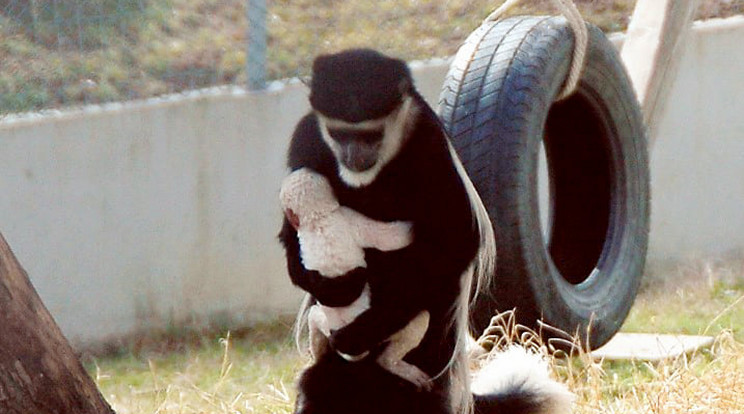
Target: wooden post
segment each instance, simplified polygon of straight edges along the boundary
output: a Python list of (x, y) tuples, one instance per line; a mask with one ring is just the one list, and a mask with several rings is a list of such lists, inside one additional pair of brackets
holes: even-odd
[(114, 414), (113, 410), (104, 399), (76, 356), (72, 348), (41, 301), (27, 276), (0, 233), (0, 413), (7, 414), (94, 414)]
[(665, 107), (665, 102), (676, 75), (686, 37), (689, 31), (699, 0), (638, 0), (627, 31), (627, 35), (621, 53), (622, 58), (627, 68), (641, 105), (649, 136), (649, 145), (652, 146), (657, 134), (658, 124)]

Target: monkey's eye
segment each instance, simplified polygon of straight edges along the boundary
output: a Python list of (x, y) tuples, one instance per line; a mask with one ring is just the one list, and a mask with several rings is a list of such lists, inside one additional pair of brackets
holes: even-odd
[(384, 133), (383, 129), (367, 130), (343, 129), (330, 129), (329, 127), (328, 132), (332, 139), (340, 144), (344, 144), (353, 141), (360, 141), (367, 144), (374, 144), (382, 141)]

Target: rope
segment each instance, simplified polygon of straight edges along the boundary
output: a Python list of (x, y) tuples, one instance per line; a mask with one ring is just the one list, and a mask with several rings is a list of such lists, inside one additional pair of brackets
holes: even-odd
[[(564, 99), (572, 94), (575, 90), (583, 70), (585, 57), (588, 45), (588, 29), (578, 9), (572, 0), (550, 0), (559, 9), (561, 13), (567, 20), (574, 33), (575, 43), (570, 71), (563, 89), (558, 97), (558, 100)], [(509, 10), (522, 0), (507, 0), (486, 18), (483, 23), (494, 22), (498, 20)]]

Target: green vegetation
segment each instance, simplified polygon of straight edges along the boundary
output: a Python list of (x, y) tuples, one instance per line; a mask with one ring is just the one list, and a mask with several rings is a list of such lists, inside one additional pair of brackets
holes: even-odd
[[(0, 114), (82, 104), (137, 99), (202, 87), (245, 82), (247, 20), (244, 0), (74, 0), (70, 1), (36, 0), (13, 0), (0, 4)], [(319, 53), (355, 46), (372, 46), (407, 59), (422, 59), (453, 54), (464, 39), (498, 3), (455, 0), (444, 2), (433, 0), (378, 1), (270, 0), (266, 23), (269, 35), (267, 69), (270, 80), (305, 74), (313, 57)], [(625, 28), (636, 0), (575, 0), (584, 16), (607, 31), (619, 31)], [(725, 16), (744, 12), (741, 2), (726, 0), (704, 0), (698, 17)], [(553, 13), (546, 0), (532, 0), (513, 11), (519, 14), (540, 14)]]
[(637, 300), (623, 328), (627, 331), (638, 332), (658, 332), (697, 335), (695, 334), (716, 335), (726, 331), (730, 332), (738, 342), (744, 343), (744, 262), (740, 259), (728, 259), (716, 265), (708, 261), (667, 270), (650, 278), (651, 282)]

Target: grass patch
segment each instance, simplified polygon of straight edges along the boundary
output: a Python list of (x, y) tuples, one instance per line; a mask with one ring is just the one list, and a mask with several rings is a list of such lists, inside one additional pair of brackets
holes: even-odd
[[(0, 114), (37, 110), (46, 108), (134, 99), (214, 85), (245, 83), (247, 19), (244, 0), (77, 0), (64, 2), (49, 0), (14, 0), (0, 5), (0, 95)], [(467, 0), (403, 0), (357, 1), (278, 0), (268, 2), (267, 20), (268, 40), (267, 72), (270, 80), (306, 74), (316, 54), (349, 47), (370, 46), (409, 60), (452, 55), (466, 37), (498, 3)], [(585, 18), (608, 32), (623, 30), (627, 24), (636, 0), (575, 0)], [(702, 0), (698, 18), (729, 16), (744, 12), (743, 2), (728, 0)], [(516, 14), (554, 14), (547, 0), (531, 0), (516, 8)]]
[(640, 332), (659, 332), (698, 335), (718, 335), (726, 331), (730, 332), (737, 341), (744, 343), (744, 274), (744, 258), (732, 258), (727, 260), (697, 260), (662, 270), (660, 274), (650, 276), (650, 280), (637, 300), (623, 328), (627, 331)]
[[(623, 329), (630, 332), (705, 333), (718, 337), (712, 349), (671, 361), (655, 364), (624, 362), (596, 362), (586, 355), (570, 359), (553, 360), (554, 372), (578, 395), (576, 412), (589, 414), (612, 413), (681, 413), (698, 412), (739, 413), (744, 401), (744, 262), (730, 262), (714, 265), (704, 263), (674, 268), (654, 277), (641, 293)], [(119, 414), (130, 413), (252, 413), (283, 414), (292, 412), (294, 399), (294, 382), (298, 373), (309, 360), (299, 355), (290, 339), (290, 321), (232, 331), (171, 331), (134, 340), (110, 357), (86, 358), (86, 365), (105, 396)]]
[(290, 413), (294, 402), (293, 380), (306, 361), (296, 351), (289, 338), (289, 325), (283, 321), (239, 330), (235, 332), (186, 331), (156, 334), (153, 338), (136, 340), (117, 352), (116, 356), (98, 358), (86, 357), (86, 367), (98, 384), (102, 393), (118, 414), (137, 413)]

